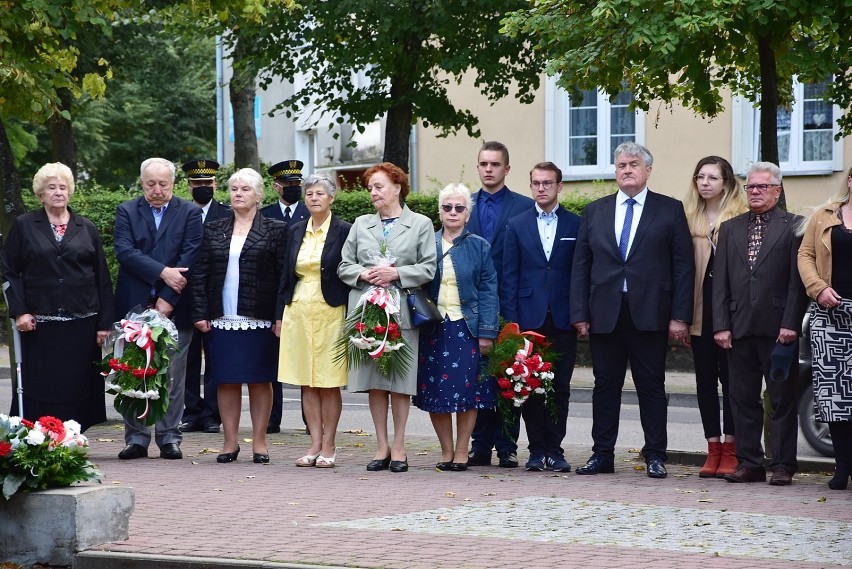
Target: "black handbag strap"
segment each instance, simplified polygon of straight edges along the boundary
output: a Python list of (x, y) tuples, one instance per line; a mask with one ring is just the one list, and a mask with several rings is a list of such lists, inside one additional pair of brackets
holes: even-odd
[[(453, 242), (453, 245), (449, 248), (442, 254), (440, 258), (437, 259), (437, 262), (440, 263), (446, 255), (450, 252), (453, 247), (457, 246), (457, 244)], [(459, 244), (464, 240), (471, 234), (470, 232), (466, 232), (461, 236), (459, 240)]]

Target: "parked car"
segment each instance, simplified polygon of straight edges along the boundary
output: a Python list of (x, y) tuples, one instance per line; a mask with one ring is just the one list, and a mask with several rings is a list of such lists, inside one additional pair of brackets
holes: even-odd
[(808, 444), (817, 452), (828, 457), (834, 457), (834, 452), (827, 424), (815, 420), (816, 415), (812, 381), (812, 359), (811, 346), (809, 338), (809, 314), (806, 314), (803, 324), (803, 336), (800, 340), (799, 349), (799, 388), (798, 411), (800, 429)]

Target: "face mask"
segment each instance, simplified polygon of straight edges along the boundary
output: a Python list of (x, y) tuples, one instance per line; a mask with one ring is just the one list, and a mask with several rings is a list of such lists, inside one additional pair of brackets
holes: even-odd
[(200, 204), (205, 205), (212, 200), (214, 193), (214, 188), (211, 186), (200, 186), (192, 188), (192, 196), (194, 201)]
[(282, 199), (289, 204), (292, 204), (300, 200), (301, 194), (301, 186), (294, 186), (292, 187), (287, 187), (283, 188), (282, 193)]

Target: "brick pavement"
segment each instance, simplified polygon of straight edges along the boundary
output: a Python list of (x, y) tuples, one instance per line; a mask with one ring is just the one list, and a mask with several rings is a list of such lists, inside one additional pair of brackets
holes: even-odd
[[(373, 457), (374, 437), (347, 433), (339, 435), (338, 467), (327, 470), (295, 467), (292, 462), (308, 448), (308, 437), (293, 430), (269, 436), (271, 465), (252, 464), (250, 442), (241, 442), (243, 453), (237, 463), (221, 465), (214, 460), (221, 447), (221, 435), (190, 433), (183, 439), (184, 461), (168, 461), (155, 458), (123, 462), (115, 457), (123, 444), (120, 424), (90, 428), (91, 458), (104, 471), (104, 484), (131, 486), (137, 493), (129, 540), (105, 545), (77, 556), (76, 569), (166, 567), (349, 567), (407, 569), (433, 567), (621, 567), (649, 567), (651, 559), (663, 566), (715, 568), (819, 568), (852, 566), (852, 491), (830, 491), (825, 473), (797, 474), (793, 487), (777, 488), (762, 484), (741, 485), (697, 478), (697, 467), (670, 465), (668, 480), (648, 480), (635, 453), (619, 450), (615, 475), (582, 476), (485, 467), (457, 473), (435, 471), (440, 449), (434, 439), (409, 439), (409, 473), (365, 472), (364, 465)], [(589, 456), (587, 447), (567, 447), (567, 459), (579, 465)]]

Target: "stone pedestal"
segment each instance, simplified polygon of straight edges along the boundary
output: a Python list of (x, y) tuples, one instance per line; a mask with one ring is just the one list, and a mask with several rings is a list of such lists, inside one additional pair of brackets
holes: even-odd
[(76, 552), (104, 543), (127, 539), (129, 519), (134, 507), (134, 490), (130, 488), (94, 485), (84, 485), (15, 495), (7, 501), (0, 498), (0, 561), (11, 561), (27, 566), (37, 563), (55, 565), (71, 565)]

